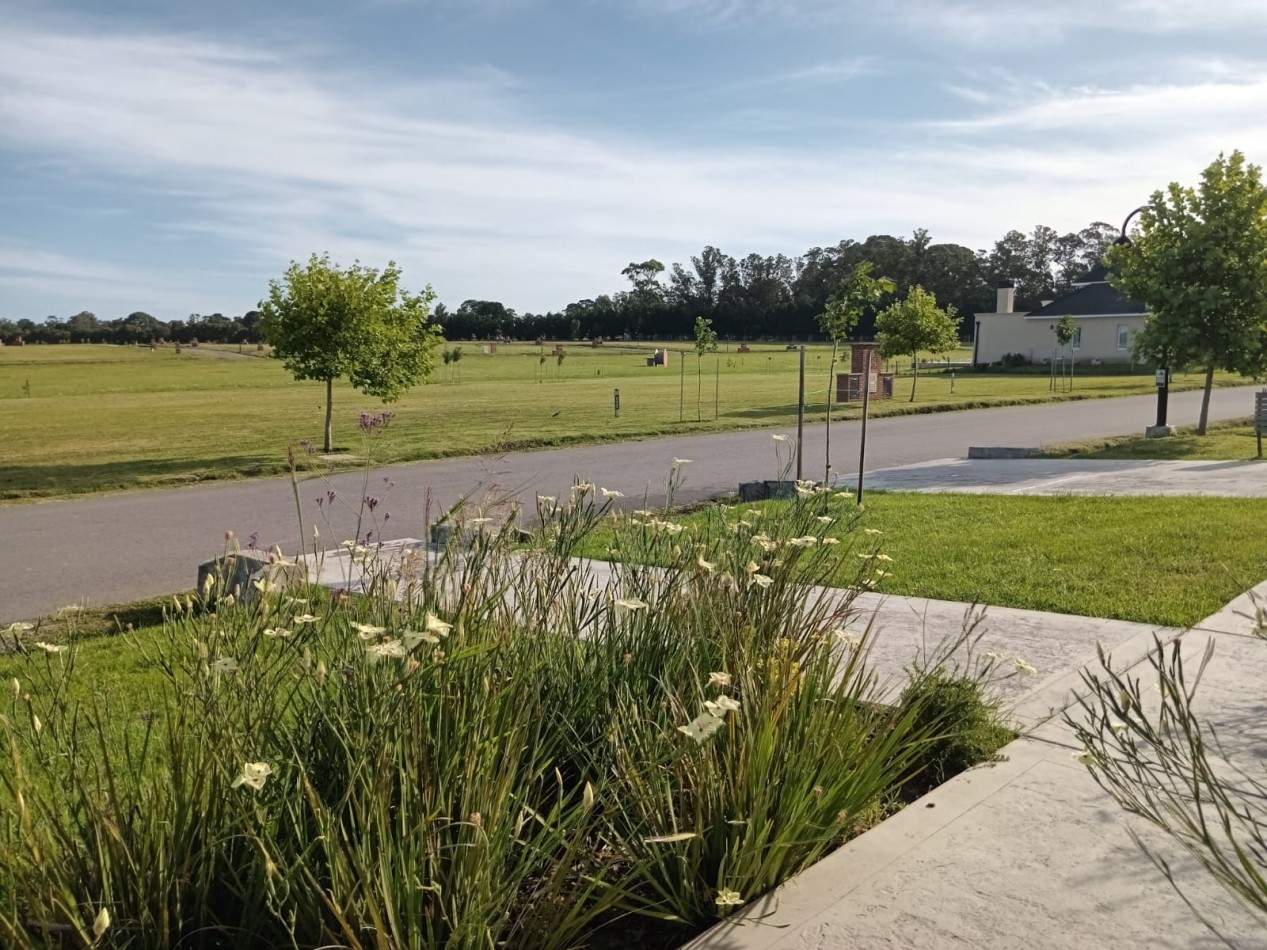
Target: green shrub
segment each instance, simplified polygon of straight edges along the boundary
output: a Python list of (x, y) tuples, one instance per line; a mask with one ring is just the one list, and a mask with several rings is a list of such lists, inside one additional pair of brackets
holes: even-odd
[(918, 756), (918, 766), (912, 782), (914, 788), (921, 791), (939, 784), (970, 767), (989, 760), (1001, 746), (1015, 738), (1015, 733), (1002, 718), (997, 700), (988, 695), (984, 684), (989, 675), (984, 669), (972, 674), (939, 668), (928, 675), (913, 681), (902, 693), (899, 706), (915, 710), (916, 719), (931, 739)]

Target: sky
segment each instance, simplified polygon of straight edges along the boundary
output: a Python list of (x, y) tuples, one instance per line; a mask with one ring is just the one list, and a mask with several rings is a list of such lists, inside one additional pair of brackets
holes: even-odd
[(87, 309), (109, 320), (140, 309), (163, 319), (251, 310), (290, 262), (326, 251), (339, 264), (398, 262), (410, 290), (429, 284), (450, 308), (469, 298), (499, 300), (520, 312), (541, 312), (627, 286), (619, 271), (633, 260), (684, 261), (709, 243), (731, 254), (798, 254), (810, 247), (927, 227), (935, 240), (985, 248), (1009, 229), (1047, 224), (1064, 233), (1101, 219), (1116, 224), (1167, 182), (1193, 183), (1216, 154), (1239, 148), (1256, 164), (1267, 160), (1267, 0), (505, 0), (0, 0), (0, 318), (65, 316)]

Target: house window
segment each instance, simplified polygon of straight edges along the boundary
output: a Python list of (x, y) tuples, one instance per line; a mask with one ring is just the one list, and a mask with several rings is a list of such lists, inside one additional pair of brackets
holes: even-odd
[(1131, 335), (1129, 326), (1124, 324), (1119, 324), (1117, 327), (1117, 349), (1120, 351), (1127, 351), (1130, 346), (1130, 339)]
[(1082, 335), (1082, 326), (1076, 326), (1073, 335), (1071, 342), (1072, 349), (1077, 350), (1081, 349)]

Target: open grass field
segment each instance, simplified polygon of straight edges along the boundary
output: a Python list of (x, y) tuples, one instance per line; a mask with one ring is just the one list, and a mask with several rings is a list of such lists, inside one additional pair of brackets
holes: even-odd
[[(910, 493), (870, 491), (855, 527), (882, 532), (865, 538), (893, 560), (883, 565), (890, 574), (877, 588), (886, 593), (1187, 627), (1214, 613), (1245, 590), (1267, 578), (1267, 499), (1184, 497), (1053, 497)], [(853, 579), (857, 561), (846, 556), (835, 578), (842, 585)], [(602, 558), (608, 549), (605, 537), (588, 540), (584, 553)], [(732, 522), (750, 508), (767, 509), (787, 503), (767, 502), (726, 512)], [(823, 534), (845, 539), (847, 518), (843, 517)], [(718, 517), (713, 508), (681, 519), (689, 522)]]
[[(0, 430), (5, 433), (5, 457), (0, 469), (0, 499), (18, 499), (278, 473), (284, 469), (287, 444), (307, 438), (319, 442), (324, 412), (323, 384), (294, 381), (280, 364), (246, 347), (172, 350), (100, 345), (0, 347)], [(653, 345), (567, 345), (561, 364), (552, 354), (552, 345), (501, 344), (496, 354), (484, 354), (479, 344), (462, 344), (463, 359), (450, 366), (439, 365), (433, 377), (391, 407), (397, 416), (375, 453), (385, 462), (477, 453), (492, 448), (533, 447), (691, 431), (788, 424), (796, 419), (798, 355), (779, 344), (756, 344), (744, 355), (732, 343), (702, 361), (700, 379), (694, 354), (673, 352), (668, 368), (644, 365)], [(915, 405), (907, 402), (908, 381), (898, 378), (894, 400), (872, 403), (875, 415), (1055, 399), (1044, 375), (958, 373), (936, 374), (920, 377)], [(338, 448), (357, 449), (356, 412), (377, 407), (375, 401), (343, 385), (335, 385), (335, 437)], [(807, 352), (807, 419), (824, 418), (830, 348), (815, 345)], [(1152, 392), (1152, 376), (1087, 376), (1077, 382), (1076, 398)], [(1196, 388), (1200, 378), (1178, 377), (1174, 388)], [(857, 417), (860, 408), (849, 404), (836, 417)], [(613, 389), (620, 389), (620, 417), (613, 414)]]
[(1251, 419), (1209, 425), (1206, 437), (1197, 436), (1193, 427), (1182, 427), (1174, 437), (1155, 439), (1140, 437), (1124, 437), (1077, 442), (1051, 447), (1045, 454), (1052, 457), (1072, 457), (1096, 459), (1142, 460), (1245, 460), (1258, 458), (1258, 445)]

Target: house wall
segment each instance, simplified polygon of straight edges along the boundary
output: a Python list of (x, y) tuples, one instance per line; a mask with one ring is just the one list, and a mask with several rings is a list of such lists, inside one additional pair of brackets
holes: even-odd
[[(1018, 353), (1035, 363), (1051, 358), (1057, 347), (1052, 327), (1054, 320), (1050, 318), (1028, 319), (1022, 314), (1010, 313), (976, 314), (975, 359), (977, 363), (997, 363), (1005, 354)], [(1145, 315), (1074, 317), (1075, 326), (1081, 329), (1080, 347), (1073, 353), (1078, 361), (1129, 362), (1133, 359), (1130, 345), (1125, 349), (1118, 349), (1118, 326), (1127, 326), (1131, 341), (1144, 327)]]

